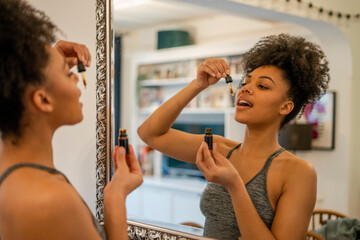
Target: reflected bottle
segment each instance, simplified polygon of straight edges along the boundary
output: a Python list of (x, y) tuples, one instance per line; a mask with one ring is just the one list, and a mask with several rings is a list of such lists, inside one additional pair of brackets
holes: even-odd
[(212, 129), (210, 128), (206, 128), (204, 139), (204, 140), (208, 145), (209, 150), (212, 150), (213, 148), (213, 140)]
[(121, 129), (119, 130), (118, 145), (124, 147), (127, 155), (128, 153), (129, 155), (128, 140), (127, 134), (125, 129)]
[(81, 75), (84, 86), (85, 90), (87, 85), (84, 73), (86, 70), (86, 69), (83, 63), (78, 59), (78, 63), (77, 68), (78, 71)]

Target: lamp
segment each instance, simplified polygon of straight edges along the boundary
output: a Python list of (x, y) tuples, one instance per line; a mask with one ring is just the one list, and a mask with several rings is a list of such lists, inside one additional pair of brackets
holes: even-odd
[(288, 150), (311, 150), (312, 133), (313, 129), (313, 125), (311, 124), (291, 124), (284, 126), (279, 132), (279, 144), (283, 147)]

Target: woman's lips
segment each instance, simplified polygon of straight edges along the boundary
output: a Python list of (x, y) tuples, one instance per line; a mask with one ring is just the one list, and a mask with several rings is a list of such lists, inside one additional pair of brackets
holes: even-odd
[(241, 110), (250, 109), (253, 107), (245, 106), (237, 105), (236, 108), (237, 110)]
[(253, 104), (247, 99), (243, 97), (239, 97), (239, 98), (236, 103), (237, 103), (236, 106), (236, 108), (240, 110), (244, 109), (248, 109), (253, 107)]

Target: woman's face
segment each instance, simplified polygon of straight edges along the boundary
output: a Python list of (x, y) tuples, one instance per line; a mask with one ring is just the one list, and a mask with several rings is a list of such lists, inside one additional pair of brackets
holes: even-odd
[(79, 122), (83, 119), (82, 108), (82, 104), (79, 100), (81, 93), (80, 89), (77, 86), (79, 80), (77, 74), (71, 72), (64, 58), (58, 51), (51, 47), (47, 47), (49, 55), (49, 59), (48, 64), (44, 71), (44, 75), (46, 80), (45, 89), (50, 96), (52, 102), (53, 108), (51, 119), (55, 127), (63, 125), (71, 125)]
[(271, 124), (280, 124), (282, 120), (292, 109), (292, 102), (287, 97), (287, 92), (289, 87), (283, 76), (283, 71), (275, 66), (267, 65), (268, 66), (263, 66), (256, 69), (246, 76), (241, 88), (237, 92), (235, 100), (236, 109), (235, 120), (244, 124), (256, 126), (256, 125), (265, 126)]

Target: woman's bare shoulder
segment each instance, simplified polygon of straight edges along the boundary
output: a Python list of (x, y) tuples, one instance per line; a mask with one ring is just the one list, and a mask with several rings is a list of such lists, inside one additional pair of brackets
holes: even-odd
[[(33, 171), (33, 169), (21, 169), (14, 172), (4, 181), (0, 195), (0, 200), (2, 207), (4, 207), (13, 215), (19, 213), (25, 214), (27, 213), (33, 217), (34, 212), (42, 218), (44, 214), (49, 215), (66, 211), (70, 211), (72, 206), (78, 201), (76, 192), (68, 182), (64, 178), (62, 175), (56, 175), (45, 172)], [(41, 209), (41, 211), (36, 211), (36, 209)]]
[(305, 177), (314, 180), (316, 180), (316, 172), (314, 167), (310, 162), (295, 155), (287, 151), (284, 151), (283, 154), (279, 155), (277, 159), (277, 162), (281, 165), (282, 171), (285, 174), (286, 178), (296, 181)]
[[(37, 173), (33, 172), (29, 169), (20, 171), (12, 173), (12, 178), (7, 179), (0, 192), (0, 216), (10, 222), (14, 223), (11, 227), (13, 231), (20, 233), (28, 234), (29, 229), (32, 229), (32, 232), (41, 232), (49, 230), (55, 234), (57, 227), (62, 226), (64, 234), (73, 226), (67, 225), (73, 222), (80, 224), (84, 222), (91, 225), (90, 213), (74, 188), (66, 181), (62, 175), (56, 175), (44, 173)], [(47, 233), (49, 237), (52, 233), (47, 232)], [(84, 221), (80, 221), (82, 218)]]

